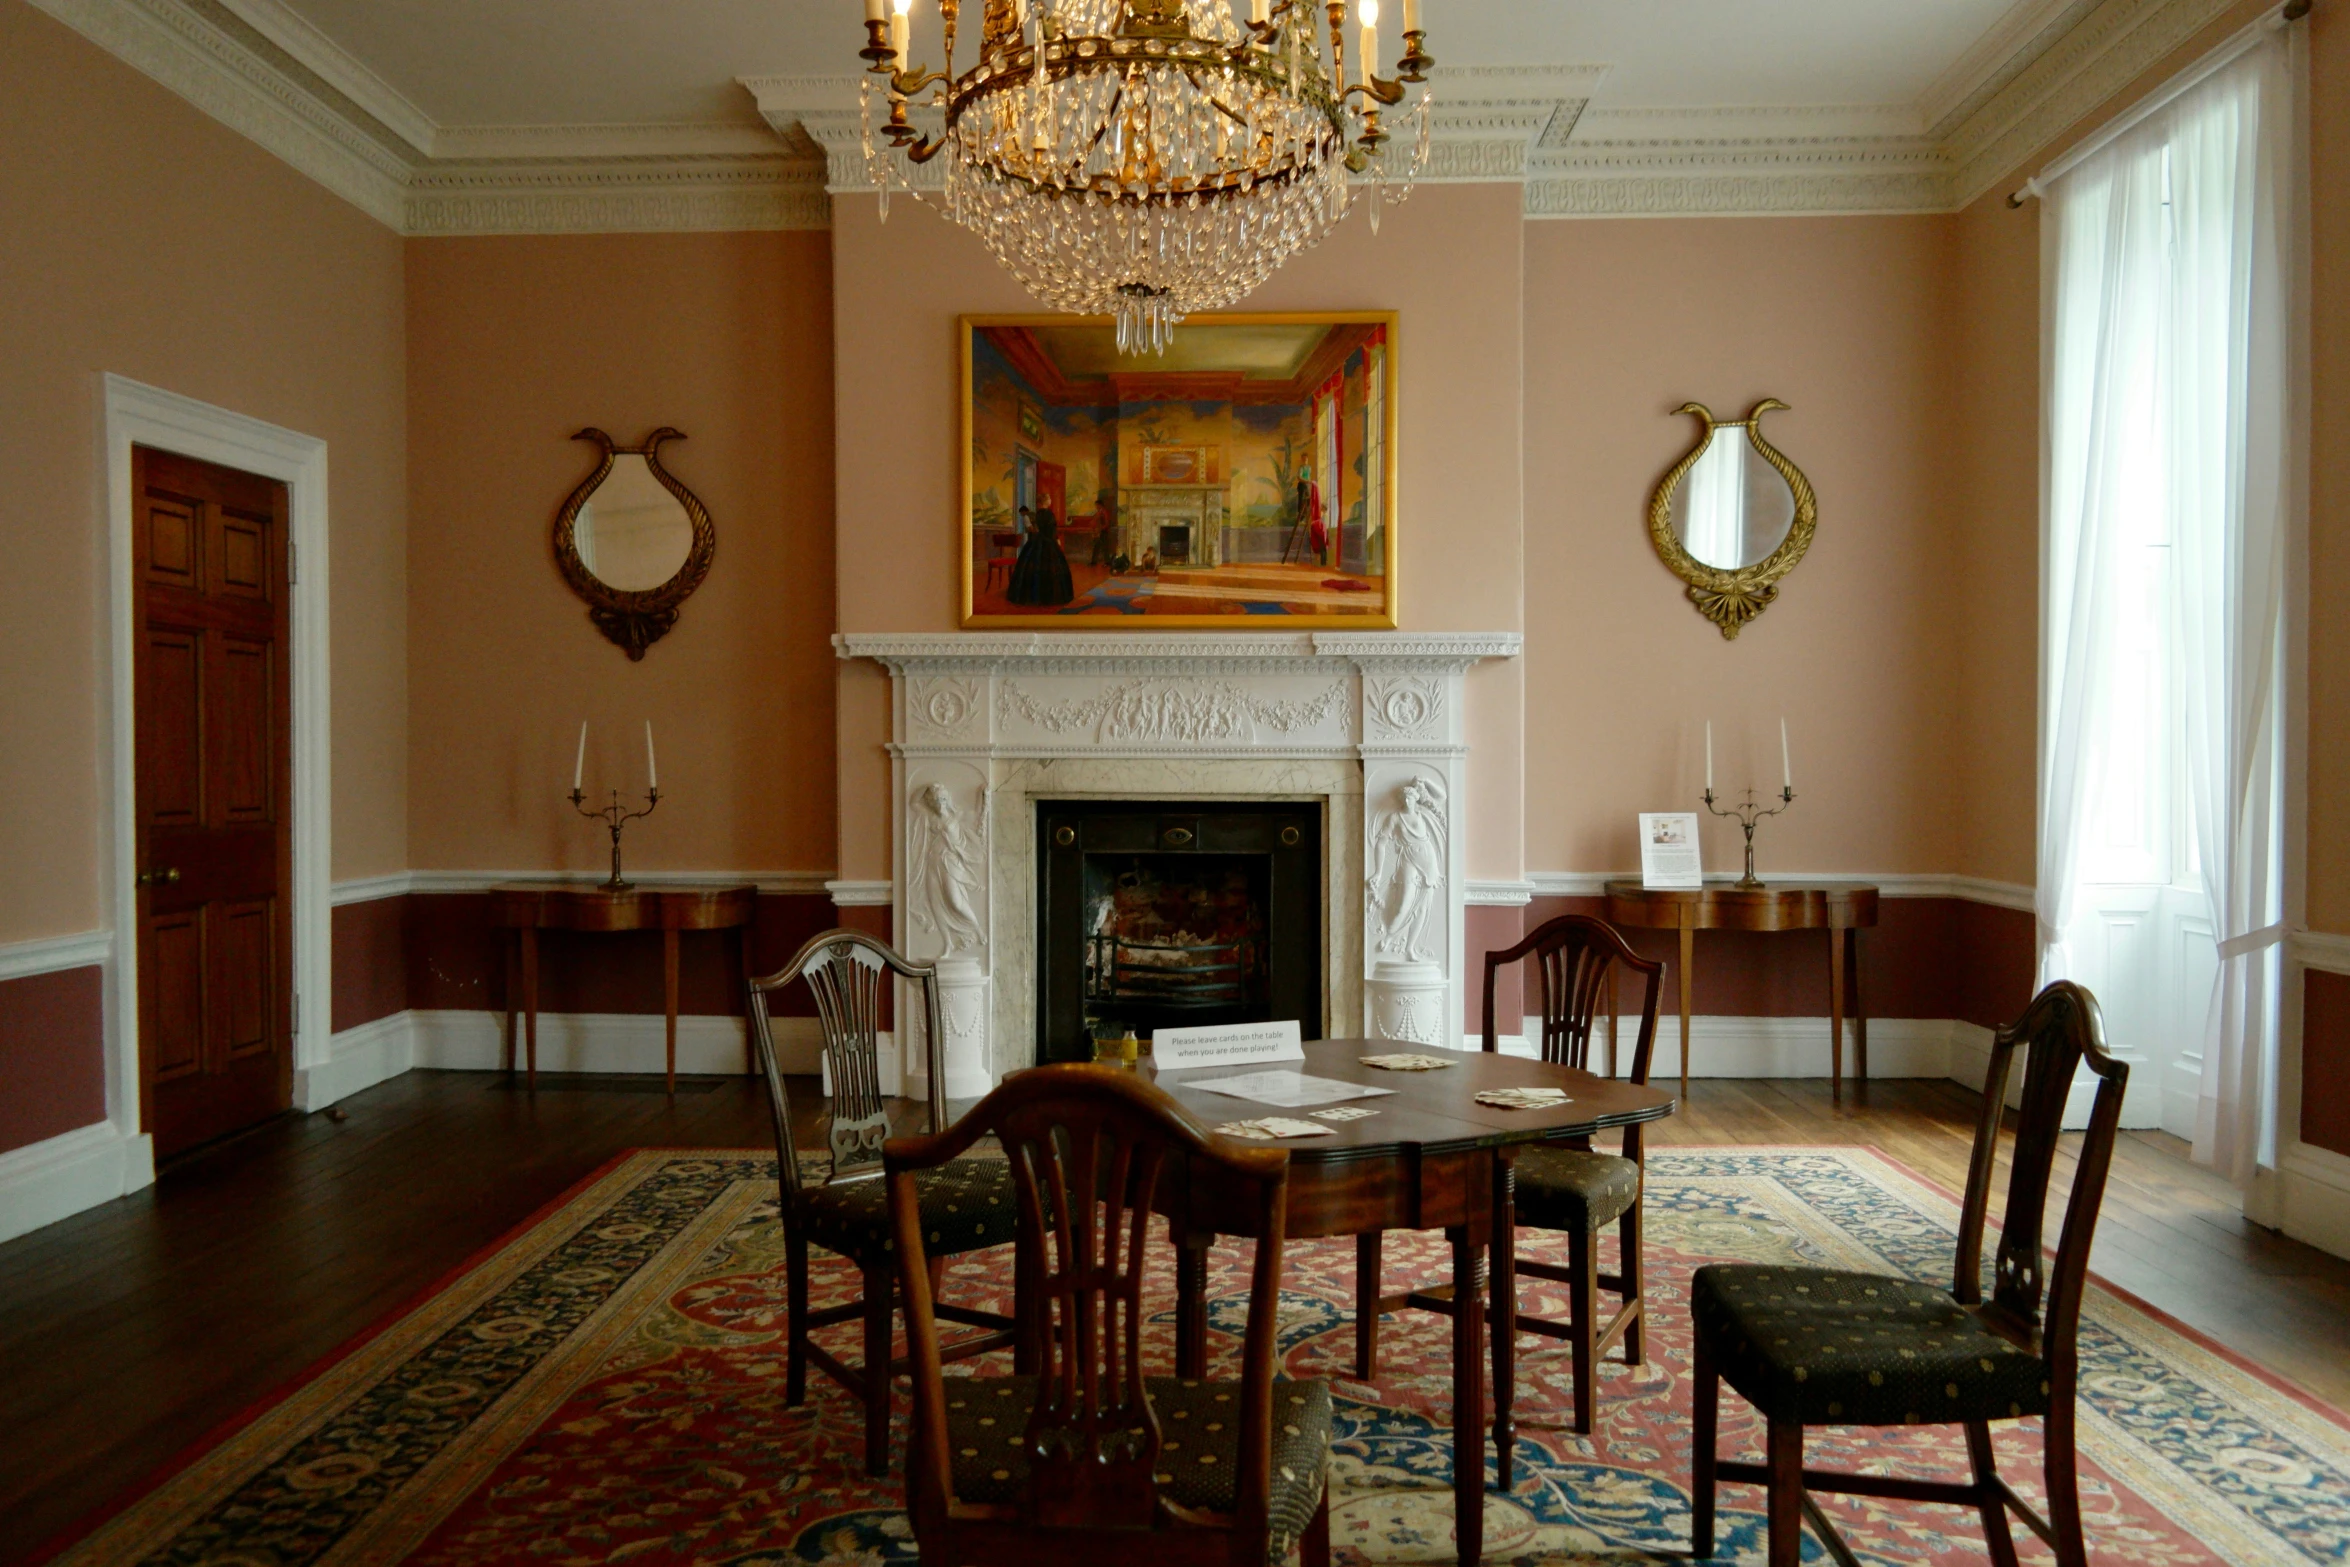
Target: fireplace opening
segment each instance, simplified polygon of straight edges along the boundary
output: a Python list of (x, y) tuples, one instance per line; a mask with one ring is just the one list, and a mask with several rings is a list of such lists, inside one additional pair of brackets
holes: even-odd
[(1041, 802), (1038, 807), (1040, 854), (1038, 1060), (1085, 1060), (1095, 1034), (1131, 1029), (1147, 1038), (1156, 1027), (1296, 1019), (1309, 1039), (1322, 1033), (1321, 806), (1241, 802)]

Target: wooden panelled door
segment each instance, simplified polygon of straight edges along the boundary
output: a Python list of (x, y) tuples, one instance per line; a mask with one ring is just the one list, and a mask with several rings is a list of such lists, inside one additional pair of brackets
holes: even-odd
[(288, 506), (284, 484), (161, 451), (135, 447), (134, 583), (138, 957), (143, 1122), (159, 1158), (241, 1129), (285, 1110), (290, 1103), (292, 1016)]

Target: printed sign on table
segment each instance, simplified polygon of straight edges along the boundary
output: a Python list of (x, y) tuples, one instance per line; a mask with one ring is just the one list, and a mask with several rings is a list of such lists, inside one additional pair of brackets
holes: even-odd
[(1157, 1071), (1176, 1071), (1202, 1067), (1303, 1060), (1300, 1023), (1292, 1021), (1168, 1028), (1158, 1028), (1152, 1034), (1152, 1057)]

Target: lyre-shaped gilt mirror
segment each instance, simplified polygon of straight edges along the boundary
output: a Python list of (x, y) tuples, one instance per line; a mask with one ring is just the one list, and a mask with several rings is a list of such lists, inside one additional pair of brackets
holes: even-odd
[(714, 554), (715, 528), (699, 499), (659, 463), (661, 445), (685, 437), (675, 428), (658, 428), (637, 448), (619, 448), (604, 431), (590, 427), (572, 437), (596, 443), (601, 456), (596, 468), (566, 499), (554, 524), (553, 547), (565, 583), (588, 605), (591, 622), (634, 660), (641, 660), (647, 648), (674, 627), (682, 604), (703, 582)]
[(1775, 600), (1779, 583), (1805, 555), (1816, 528), (1816, 499), (1806, 477), (1761, 435), (1762, 415), (1790, 407), (1776, 398), (1764, 398), (1742, 420), (1716, 420), (1704, 405), (1690, 401), (1675, 411), (1695, 415), (1703, 425), (1702, 439), (1658, 482), (1649, 510), (1649, 531), (1660, 558), (1685, 584), (1689, 600), (1730, 639)]

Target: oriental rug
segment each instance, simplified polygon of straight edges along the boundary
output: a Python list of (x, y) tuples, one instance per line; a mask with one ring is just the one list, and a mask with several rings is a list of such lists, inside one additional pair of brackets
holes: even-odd
[[(862, 1475), (860, 1411), (846, 1393), (812, 1372), (804, 1406), (785, 1406), (783, 1261), (772, 1160), (750, 1152), (649, 1151), (628, 1155), (462, 1275), (181, 1466), (61, 1552), (63, 1563), (179, 1563), (194, 1567), (336, 1567), (723, 1563), (739, 1567), (879, 1567), (916, 1558), (897, 1480)], [(1721, 1259), (1868, 1268), (1947, 1284), (1956, 1209), (1948, 1194), (1865, 1148), (1670, 1149), (1651, 1154), (1648, 1194), (1651, 1346), (1646, 1366), (1604, 1365), (1598, 1430), (1572, 1434), (1568, 1352), (1553, 1340), (1522, 1340), (1518, 1376), (1518, 1483), (1488, 1497), (1488, 1559), (1556, 1563), (1686, 1560), (1690, 1469), (1687, 1283), (1696, 1265)], [(2117, 1293), (2094, 1290), (2082, 1326), (2083, 1490), (2094, 1562), (2255, 1567), (2350, 1558), (2350, 1435), (2341, 1416)], [(1351, 1380), (1353, 1246), (1343, 1240), (1290, 1245), (1280, 1338), (1289, 1374), (1336, 1378), (1333, 1537), (1340, 1559), (1359, 1564), (1451, 1560), (1449, 1324), (1409, 1311), (1386, 1326), (1379, 1382)], [(1984, 1545), (1971, 1512), (1916, 1504), (1827, 1500), (1863, 1560), (1884, 1565), (1978, 1562)], [(1882, 1472), (1963, 1473), (1956, 1431), (1815, 1432), (1810, 1461)], [(1222, 1242), (1211, 1282), (1212, 1353), (1231, 1354), (1245, 1313), (1246, 1244)], [(1720, 1561), (1760, 1560), (1762, 1497), (1753, 1488), (1725, 1487)], [(949, 1295), (1008, 1308), (1009, 1252), (959, 1262)], [(2037, 1420), (2001, 1428), (2001, 1465), (2025, 1497), (2040, 1503)], [(1445, 1275), (1442, 1237), (1390, 1236), (1389, 1280)], [(813, 1281), (819, 1306), (855, 1292), (849, 1268), (818, 1252)], [(1724, 1447), (1758, 1452), (1759, 1425), (1725, 1390)], [(1172, 1264), (1161, 1246), (1156, 1354), (1171, 1362)], [(1527, 1307), (1563, 1318), (1565, 1304), (1527, 1280)], [(1549, 1255), (1553, 1239), (1523, 1231), (1526, 1254)], [(854, 1355), (853, 1325), (825, 1339)]]

